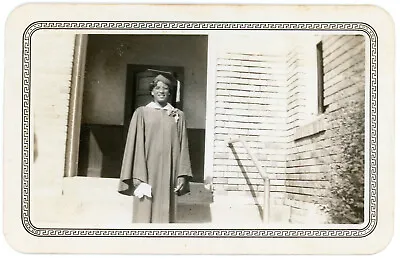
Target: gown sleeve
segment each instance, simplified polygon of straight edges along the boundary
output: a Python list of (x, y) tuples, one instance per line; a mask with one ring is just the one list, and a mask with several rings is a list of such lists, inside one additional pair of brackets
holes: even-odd
[(131, 120), (126, 141), (120, 176), (118, 192), (124, 195), (133, 196), (133, 193), (136, 186), (142, 182), (148, 182), (148, 177), (147, 166), (145, 156), (145, 137), (144, 133), (145, 129), (142, 109), (138, 108), (134, 113)]
[(191, 167), (189, 152), (188, 138), (185, 117), (183, 112), (180, 113), (179, 127), (180, 149), (180, 153), (177, 177), (184, 176), (185, 176), (190, 179), (193, 177)]

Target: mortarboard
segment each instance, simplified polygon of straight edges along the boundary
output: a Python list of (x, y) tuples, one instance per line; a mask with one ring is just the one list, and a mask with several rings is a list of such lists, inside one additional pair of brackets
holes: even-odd
[(153, 72), (156, 76), (155, 75), (154, 81), (160, 81), (168, 85), (172, 88), (176, 86), (176, 102), (180, 102), (180, 81), (174, 76), (172, 72), (165, 71), (153, 69), (147, 69), (147, 71)]

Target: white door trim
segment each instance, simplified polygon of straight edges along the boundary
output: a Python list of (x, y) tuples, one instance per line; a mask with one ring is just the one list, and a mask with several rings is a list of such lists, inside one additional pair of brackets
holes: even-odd
[(74, 53), (70, 97), (67, 132), (65, 169), (64, 174), (65, 177), (72, 177), (77, 175), (78, 167), (79, 146), (82, 112), (83, 90), (84, 79), (86, 58), (88, 35), (78, 34), (75, 39)]
[(212, 188), (213, 174), (214, 145), (215, 131), (214, 133), (215, 117), (215, 97), (216, 75), (217, 53), (217, 48), (216, 42), (212, 34), (208, 34), (208, 41), (207, 74), (207, 80), (206, 113), (205, 150), (204, 171), (204, 183), (206, 188), (210, 189)]

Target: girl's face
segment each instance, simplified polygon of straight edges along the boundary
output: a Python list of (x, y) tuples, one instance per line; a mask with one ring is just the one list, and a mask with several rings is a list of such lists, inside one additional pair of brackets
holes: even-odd
[(166, 84), (160, 81), (158, 81), (156, 85), (151, 92), (152, 96), (153, 96), (154, 102), (158, 103), (161, 105), (165, 105), (167, 104), (170, 93), (169, 90), (169, 86)]

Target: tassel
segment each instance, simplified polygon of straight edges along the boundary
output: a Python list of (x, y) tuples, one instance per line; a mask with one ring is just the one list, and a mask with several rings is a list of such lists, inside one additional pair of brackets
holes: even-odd
[(176, 97), (176, 102), (179, 103), (180, 101), (180, 82), (181, 81), (177, 80), (177, 84)]

